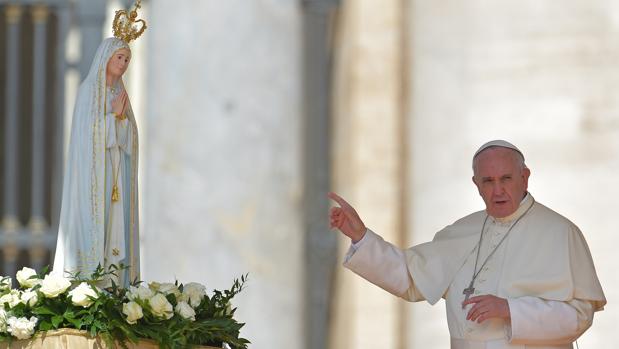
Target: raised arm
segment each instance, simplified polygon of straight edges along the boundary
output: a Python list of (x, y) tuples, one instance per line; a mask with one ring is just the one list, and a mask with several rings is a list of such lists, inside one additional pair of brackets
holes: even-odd
[(341, 207), (333, 207), (330, 212), (330, 223), (331, 227), (339, 230), (345, 235), (351, 238), (352, 243), (344, 262), (344, 266), (372, 283), (397, 296), (409, 301), (417, 301), (425, 299), (415, 286), (408, 271), (406, 257), (403, 250), (385, 241), (378, 235), (367, 229), (363, 222), (353, 207), (341, 197), (334, 193), (329, 193), (329, 197), (338, 203)]

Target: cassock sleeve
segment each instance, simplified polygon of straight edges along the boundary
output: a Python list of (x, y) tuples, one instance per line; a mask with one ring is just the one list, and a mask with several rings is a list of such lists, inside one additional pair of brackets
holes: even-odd
[(507, 334), (511, 344), (540, 345), (559, 345), (572, 343), (587, 329), (591, 326), (593, 318), (593, 306), (590, 302), (576, 299), (567, 302), (546, 300), (536, 297), (525, 296), (525, 297), (508, 299), (511, 316), (511, 324)]
[(395, 246), (385, 241), (378, 235), (368, 229), (362, 239), (349, 249), (345, 259), (344, 266), (370, 282), (395, 295), (409, 301), (420, 301), (425, 299), (415, 286), (408, 270), (406, 257), (403, 251)]
[(356, 251), (368, 238), (369, 234), (364, 234), (362, 238), (358, 241), (356, 243), (352, 242), (351, 243), (350, 247), (345, 257), (344, 263), (347, 263)]

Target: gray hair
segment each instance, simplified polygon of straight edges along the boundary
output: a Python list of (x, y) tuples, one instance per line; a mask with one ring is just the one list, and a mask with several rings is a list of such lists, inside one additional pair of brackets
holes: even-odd
[(477, 153), (475, 155), (472, 162), (472, 168), (475, 175), (476, 171), (477, 159), (479, 155), (489, 149), (492, 149), (501, 148), (510, 150), (513, 158), (517, 165), (521, 171), (527, 168), (524, 158), (523, 154), (519, 151), (508, 147), (505, 147), (497, 145), (498, 146), (490, 146), (485, 148), (481, 150)]

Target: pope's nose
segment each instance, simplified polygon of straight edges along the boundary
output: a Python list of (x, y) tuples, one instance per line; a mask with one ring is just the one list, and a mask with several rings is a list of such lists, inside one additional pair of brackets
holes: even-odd
[(503, 185), (499, 183), (495, 183), (493, 187), (493, 193), (492, 191), (493, 196), (497, 197), (498, 196), (502, 196), (504, 193), (505, 192), (504, 187)]

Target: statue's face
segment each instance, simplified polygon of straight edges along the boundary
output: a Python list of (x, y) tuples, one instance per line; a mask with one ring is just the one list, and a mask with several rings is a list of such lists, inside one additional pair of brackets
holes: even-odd
[(122, 76), (126, 71), (129, 65), (131, 58), (131, 51), (125, 48), (122, 48), (114, 52), (114, 53), (109, 60), (107, 66), (107, 74), (113, 77), (118, 78)]
[(518, 208), (527, 190), (528, 180), (530, 173), (528, 168), (523, 168), (514, 151), (510, 149), (496, 147), (488, 149), (477, 155), (473, 180), (477, 187), (480, 194), (485, 202), (487, 213), (496, 218), (500, 218), (508, 216), (515, 212)]

